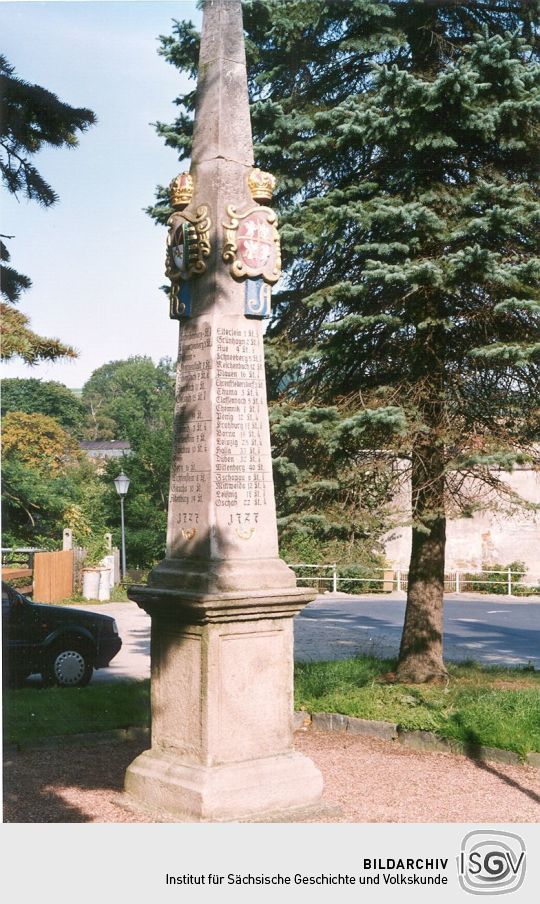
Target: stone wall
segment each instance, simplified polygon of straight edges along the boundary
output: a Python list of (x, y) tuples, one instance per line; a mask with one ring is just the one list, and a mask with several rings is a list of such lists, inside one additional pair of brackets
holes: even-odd
[[(530, 577), (540, 576), (540, 514), (524, 510), (510, 516), (502, 513), (490, 511), (478, 512), (471, 517), (448, 520), (447, 526), (446, 571), (461, 570), (479, 570), (483, 563), (494, 563), (507, 564), (514, 561), (524, 561)], [(540, 472), (524, 467), (515, 469), (513, 473), (501, 475), (503, 480), (524, 499), (540, 505)], [(411, 549), (411, 527), (399, 527), (387, 535), (385, 545), (387, 559), (394, 568), (407, 568)], [(405, 489), (396, 505), (404, 514), (410, 501), (410, 490)]]

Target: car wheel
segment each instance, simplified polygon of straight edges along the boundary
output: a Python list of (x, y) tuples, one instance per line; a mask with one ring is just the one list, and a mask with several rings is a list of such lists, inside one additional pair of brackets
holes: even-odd
[(52, 684), (62, 687), (82, 687), (88, 684), (92, 676), (93, 670), (93, 662), (87, 650), (82, 646), (67, 643), (64, 645), (55, 647), (48, 656), (43, 676), (47, 684)]

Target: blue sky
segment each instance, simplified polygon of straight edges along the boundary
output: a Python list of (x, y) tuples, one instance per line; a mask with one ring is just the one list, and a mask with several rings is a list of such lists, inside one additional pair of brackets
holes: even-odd
[(168, 316), (167, 298), (158, 288), (164, 283), (165, 228), (156, 226), (142, 210), (152, 201), (155, 185), (168, 183), (187, 163), (180, 164), (173, 150), (166, 148), (149, 123), (175, 119), (173, 99), (187, 87), (184, 78), (157, 53), (159, 34), (170, 34), (172, 19), (190, 18), (200, 26), (201, 12), (188, 0), (95, 2), (0, 2), (1, 51), (22, 79), (42, 85), (73, 106), (90, 107), (97, 115), (98, 123), (81, 136), (78, 149), (45, 149), (33, 158), (39, 170), (60, 196), (58, 204), (46, 211), (21, 197), (18, 201), (3, 191), (0, 232), (16, 236), (9, 244), (13, 267), (31, 277), (34, 286), (20, 298), (19, 309), (30, 317), (32, 329), (43, 335), (57, 337), (79, 349), (79, 359), (31, 367), (13, 362), (2, 366), (1, 375), (58, 380), (73, 388), (81, 387), (95, 368), (108, 361), (145, 353), (157, 361), (161, 356), (176, 356), (178, 327)]

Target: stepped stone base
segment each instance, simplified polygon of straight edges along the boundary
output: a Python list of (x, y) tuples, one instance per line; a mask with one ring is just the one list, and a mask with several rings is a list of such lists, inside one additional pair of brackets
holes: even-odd
[(233, 821), (267, 814), (271, 820), (272, 815), (316, 805), (320, 802), (323, 784), (321, 775), (312, 762), (304, 756), (296, 752), (244, 762), (208, 767), (180, 762), (174, 754), (156, 749), (143, 752), (128, 768), (125, 781), (126, 792), (156, 811), (189, 821)]

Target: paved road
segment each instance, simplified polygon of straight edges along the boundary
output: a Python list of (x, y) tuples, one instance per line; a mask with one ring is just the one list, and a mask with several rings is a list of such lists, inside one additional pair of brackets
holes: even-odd
[[(444, 648), (446, 658), (454, 660), (474, 659), (487, 664), (517, 665), (531, 663), (540, 669), (540, 601), (519, 602), (503, 597), (466, 598), (449, 596), (445, 599)], [(295, 633), (295, 657), (300, 660), (312, 660), (345, 658), (360, 652), (378, 655), (394, 655), (398, 652), (405, 610), (405, 598), (358, 597), (338, 598), (326, 596), (318, 598), (297, 617)]]
[[(346, 658), (359, 653), (372, 653), (376, 655), (394, 655), (398, 651), (406, 600), (396, 597), (334, 597), (326, 595), (318, 598), (304, 610), (295, 622), (295, 658), (299, 660), (317, 660)], [(512, 665), (531, 663), (540, 669), (540, 601), (519, 602), (502, 597), (462, 598), (449, 597), (445, 604), (445, 656), (455, 660), (474, 659), (484, 663)], [(96, 607), (96, 611), (112, 615), (117, 621), (124, 646), (109, 668), (96, 671), (93, 682), (145, 678), (149, 676), (150, 633), (150, 618), (133, 603), (111, 603)]]

